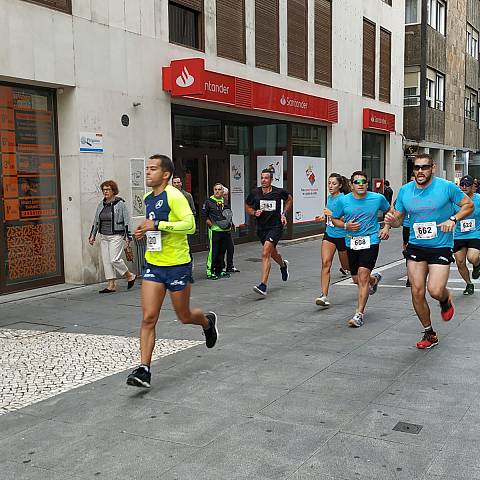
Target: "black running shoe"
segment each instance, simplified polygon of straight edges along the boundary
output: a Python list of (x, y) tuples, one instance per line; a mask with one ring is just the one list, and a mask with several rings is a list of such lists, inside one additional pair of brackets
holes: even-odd
[(480, 262), (479, 265), (473, 267), (472, 276), (473, 279), (478, 279), (480, 276)]
[(463, 295), (473, 295), (474, 293), (474, 285), (472, 284), (467, 284), (465, 289), (463, 293)]
[(131, 386), (141, 387), (146, 388), (150, 388), (151, 386), (150, 381), (151, 383), (151, 373), (141, 366), (138, 366), (132, 373), (128, 375), (126, 383)]
[(285, 283), (287, 281), (289, 277), (289, 273), (288, 266), (289, 262), (286, 260), (284, 260), (284, 266), (280, 268), (282, 279)]
[(217, 319), (217, 315), (213, 312), (209, 312), (205, 315), (209, 321), (209, 327), (203, 330), (206, 340), (206, 344), (207, 348), (211, 348), (215, 346), (218, 338)]

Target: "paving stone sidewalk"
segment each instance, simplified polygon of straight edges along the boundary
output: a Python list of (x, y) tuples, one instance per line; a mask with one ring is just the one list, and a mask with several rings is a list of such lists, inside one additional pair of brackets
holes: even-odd
[(4, 480), (117, 479), (206, 480), (304, 480), (399, 479), (467, 480), (480, 479), (480, 380), (478, 374), (480, 363), (480, 290), (472, 297), (463, 297), (458, 272), (451, 271), (456, 316), (450, 323), (441, 322), (438, 306), (430, 302), (434, 324), (441, 339), (438, 346), (426, 352), (414, 348), (421, 331), (404, 284), (405, 270), (400, 251), (400, 231), (395, 231), (391, 240), (382, 244), (378, 265), (384, 277), (377, 294), (368, 301), (365, 327), (354, 330), (345, 326), (355, 307), (356, 289), (333, 267), (332, 308), (323, 311), (313, 303), (319, 289), (320, 240), (280, 246), (292, 269), (289, 283), (282, 283), (277, 266), (273, 266), (269, 294), (264, 300), (251, 291), (259, 276), (259, 244), (249, 244), (236, 247), (236, 266), (242, 271), (226, 280), (206, 281), (202, 269), (206, 255), (196, 254), (196, 282), (193, 287), (192, 304), (219, 313), (221, 337), (217, 348), (206, 350), (200, 329), (179, 324), (167, 299), (157, 333), (162, 340), (152, 371), (152, 388), (147, 391), (126, 387), (126, 369), (135, 364), (140, 311), (140, 286), (128, 292), (120, 281), (118, 294), (98, 296), (99, 285), (61, 290), (38, 295), (0, 297), (0, 478)]

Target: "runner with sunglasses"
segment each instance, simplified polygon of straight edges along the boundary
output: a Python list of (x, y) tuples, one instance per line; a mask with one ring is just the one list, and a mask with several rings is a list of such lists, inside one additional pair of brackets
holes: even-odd
[(470, 217), (474, 208), (472, 200), (459, 189), (454, 183), (434, 176), (436, 167), (430, 154), (421, 153), (416, 156), (413, 167), (415, 182), (408, 183), (400, 189), (394, 210), (385, 215), (385, 222), (394, 227), (399, 227), (406, 214), (410, 216), (410, 235), (407, 248), (404, 253), (407, 260), (407, 271), (411, 286), (412, 302), (417, 315), (424, 329), (423, 337), (417, 344), (417, 348), (422, 349), (430, 348), (438, 344), (438, 337), (432, 327), (430, 309), (426, 300), (426, 289), (430, 296), (440, 302), (441, 316), (444, 321), (450, 321), (454, 314), (454, 307), (450, 292), (446, 287), (452, 262), (453, 234), (457, 222)]
[(342, 228), (335, 227), (331, 220), (332, 212), (337, 204), (344, 195), (350, 192), (348, 184), (348, 180), (337, 173), (331, 173), (328, 179), (328, 188), (329, 194), (324, 214), (316, 219), (326, 223), (326, 231), (323, 238), (321, 248), (321, 253), (322, 267), (320, 281), (321, 292), (319, 297), (315, 301), (316, 305), (324, 307), (329, 307), (331, 303), (328, 297), (330, 282), (330, 275), (333, 258), (336, 251), (338, 251), (338, 255), (341, 265), (340, 271), (347, 273), (349, 270), (345, 241), (346, 230)]
[(467, 259), (473, 266), (472, 277), (477, 280), (480, 276), (480, 195), (475, 192), (474, 179), (469, 174), (460, 179), (460, 189), (473, 201), (474, 207), (474, 212), (465, 219), (457, 223), (454, 234), (454, 246), (453, 250), (458, 270), (460, 274), (466, 283), (466, 287), (463, 293), (465, 295), (473, 295), (474, 291), (474, 286), (470, 279), (470, 274), (466, 263)]
[(358, 285), (358, 297), (356, 313), (348, 323), (351, 327), (361, 327), (364, 323), (364, 312), (369, 296), (374, 294), (381, 279), (381, 273), (370, 274), (375, 266), (379, 251), (379, 244), (381, 240), (387, 240), (389, 236), (390, 225), (385, 225), (381, 230), (378, 218), (378, 211), (387, 212), (391, 208), (385, 197), (381, 194), (367, 191), (368, 178), (365, 172), (357, 171), (352, 174), (350, 181), (352, 192), (339, 200), (332, 213), (332, 223), (337, 227), (343, 228), (347, 231), (345, 238), (350, 269), (354, 283)]

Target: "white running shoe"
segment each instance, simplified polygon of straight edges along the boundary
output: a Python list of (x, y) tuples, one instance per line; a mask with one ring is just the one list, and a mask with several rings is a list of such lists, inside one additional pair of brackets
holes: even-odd
[(359, 312), (356, 312), (352, 319), (350, 319), (348, 323), (350, 327), (357, 328), (363, 326), (364, 322), (364, 314)]
[(315, 302), (317, 306), (328, 307), (332, 304), (331, 303), (327, 297), (328, 296), (326, 296), (322, 294), (320, 297), (316, 298)]

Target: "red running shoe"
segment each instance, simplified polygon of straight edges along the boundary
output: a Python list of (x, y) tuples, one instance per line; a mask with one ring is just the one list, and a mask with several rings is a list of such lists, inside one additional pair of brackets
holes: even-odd
[(422, 338), (418, 343), (417, 341), (416, 347), (419, 349), (429, 349), (433, 347), (437, 344), (438, 344), (438, 338), (435, 332), (425, 332)]
[(445, 303), (440, 302), (441, 314), (442, 319), (445, 321), (449, 321), (453, 318), (455, 310), (455, 307), (452, 301), (450, 295), (448, 299)]

